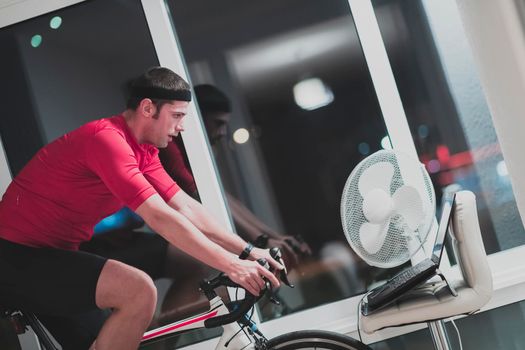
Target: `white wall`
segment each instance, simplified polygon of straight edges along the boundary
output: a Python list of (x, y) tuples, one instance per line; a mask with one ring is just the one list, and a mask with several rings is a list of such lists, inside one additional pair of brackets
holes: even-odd
[(514, 0), (457, 0), (463, 24), (469, 40), (482, 84), (489, 106), (496, 131), (513, 186), (517, 204), (523, 221), (525, 213), (525, 163), (525, 99), (525, 37), (519, 11)]

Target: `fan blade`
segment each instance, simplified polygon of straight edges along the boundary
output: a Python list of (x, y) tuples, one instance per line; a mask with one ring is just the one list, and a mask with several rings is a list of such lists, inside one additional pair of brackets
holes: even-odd
[(365, 169), (361, 175), (359, 179), (358, 187), (361, 195), (363, 197), (371, 190), (376, 188), (381, 189), (389, 195), (390, 195), (390, 186), (391, 182), (394, 172), (394, 168), (392, 164), (388, 162), (378, 162)]
[(363, 247), (369, 254), (376, 254), (380, 250), (384, 243), (389, 226), (390, 220), (388, 220), (384, 225), (378, 225), (369, 223), (365, 223), (361, 225), (359, 232), (360, 236), (360, 240)]
[(411, 186), (405, 185), (396, 190), (392, 197), (394, 204), (394, 210), (404, 218), (409, 228), (415, 231), (425, 217), (422, 199), (417, 189)]
[(394, 204), (392, 199), (389, 194), (380, 189), (375, 188), (368, 192), (363, 198), (363, 213), (368, 222), (374, 224), (383, 224), (391, 215), (394, 208)]

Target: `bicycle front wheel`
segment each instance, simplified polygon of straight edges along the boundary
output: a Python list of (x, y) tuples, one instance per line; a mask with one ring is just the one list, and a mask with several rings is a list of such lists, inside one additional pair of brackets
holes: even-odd
[(267, 349), (274, 350), (291, 350), (308, 349), (331, 350), (371, 350), (371, 348), (353, 338), (337, 333), (325, 331), (320, 331), (306, 330), (287, 333), (269, 340), (267, 345)]

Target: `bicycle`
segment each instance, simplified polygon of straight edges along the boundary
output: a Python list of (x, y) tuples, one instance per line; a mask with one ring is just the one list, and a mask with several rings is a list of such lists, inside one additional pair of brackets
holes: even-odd
[[(226, 304), (215, 291), (219, 287), (224, 287), (242, 288), (222, 273), (210, 280), (204, 280), (201, 284), (200, 288), (210, 303), (210, 309), (205, 312), (145, 333), (142, 339), (141, 345), (145, 345), (191, 330), (220, 327), (224, 330), (215, 350), (291, 350), (308, 349), (353, 350), (372, 350), (368, 346), (361, 342), (348, 336), (333, 332), (314, 330), (304, 330), (287, 333), (268, 340), (258, 328), (256, 324), (248, 314), (258, 300), (266, 293), (271, 293), (271, 287), (268, 281), (264, 291), (257, 297), (244, 290), (244, 299)], [(272, 248), (270, 252), (271, 256), (282, 264), (281, 254), (279, 248)], [(281, 271), (279, 276), (282, 282), (290, 287), (293, 287), (288, 280), (285, 271)], [(266, 261), (257, 261), (264, 266), (270, 268)]]
[[(333, 332), (314, 330), (303, 330), (287, 333), (268, 340), (248, 314), (258, 300), (266, 293), (271, 293), (271, 287), (268, 281), (264, 291), (257, 297), (244, 290), (244, 299), (226, 304), (214, 290), (220, 287), (242, 288), (222, 273), (210, 280), (204, 280), (199, 287), (211, 304), (208, 311), (170, 324), (145, 333), (140, 346), (178, 335), (183, 332), (204, 328), (222, 327), (224, 331), (215, 350), (298, 350), (302, 349), (349, 350), (372, 350), (368, 346), (361, 342), (348, 336)], [(23, 333), (29, 325), (34, 331), (42, 350), (58, 350), (49, 337), (37, 318), (31, 313), (18, 310), (3, 310), (0, 315), (8, 319), (18, 334)], [(271, 256), (282, 264), (281, 253), (278, 248), (272, 248), (270, 252)], [(279, 277), (284, 284), (293, 287), (288, 280), (285, 271), (281, 271)], [(267, 268), (271, 268), (266, 261), (258, 261)]]

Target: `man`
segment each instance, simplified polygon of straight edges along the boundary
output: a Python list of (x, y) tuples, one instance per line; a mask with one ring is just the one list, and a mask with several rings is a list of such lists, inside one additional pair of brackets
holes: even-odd
[(279, 283), (273, 274), (252, 260), (241, 260), (238, 256), (248, 256), (252, 259), (265, 258), (277, 269), (283, 269), (265, 250), (253, 248), (239, 237), (225, 230), (206, 210), (202, 205), (190, 197), (166, 174), (159, 161), (157, 148), (164, 148), (183, 128), (183, 122), (191, 96), (188, 83), (168, 69), (157, 67), (149, 70), (133, 82), (126, 109), (121, 115), (91, 122), (63, 136), (41, 149), (11, 183), (0, 203), (0, 274), (5, 282), (0, 285), (0, 300), (6, 304), (49, 315), (62, 315), (87, 312), (96, 309), (113, 309), (90, 349), (105, 350), (133, 349), (138, 347), (141, 337), (151, 320), (156, 304), (156, 290), (150, 277), (142, 271), (123, 263), (78, 250), (79, 245), (91, 238), (94, 225), (102, 218), (116, 211), (125, 205), (142, 217), (149, 226), (171, 243), (192, 256), (223, 272), (250, 292), (257, 295), (264, 286), (264, 277), (277, 287)]

